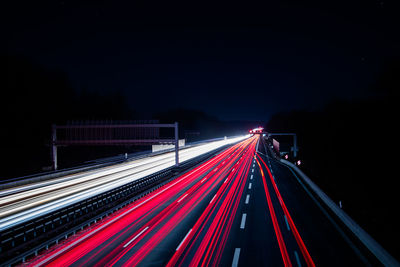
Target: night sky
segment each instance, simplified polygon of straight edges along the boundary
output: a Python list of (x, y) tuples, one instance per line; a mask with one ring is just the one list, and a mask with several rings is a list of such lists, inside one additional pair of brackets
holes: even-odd
[(214, 4), (187, 1), (186, 3), (122, 1), (11, 1), (5, 10), (6, 39), (7, 47), (2, 49), (4, 53), (26, 57), (44, 67), (66, 73), (72, 87), (79, 91), (83, 89), (102, 93), (117, 90), (125, 96), (128, 103), (145, 117), (172, 108), (187, 108), (203, 111), (224, 120), (266, 120), (276, 112), (297, 109), (318, 109), (335, 99), (342, 98), (349, 99), (370, 97), (377, 93), (370, 89), (377, 79), (385, 63), (392, 58), (399, 56), (400, 47), (398, 9), (389, 1), (266, 1), (262, 4), (244, 1), (238, 3)]

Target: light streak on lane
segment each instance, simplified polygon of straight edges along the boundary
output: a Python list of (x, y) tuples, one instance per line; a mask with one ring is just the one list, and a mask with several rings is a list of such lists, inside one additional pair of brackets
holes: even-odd
[(250, 163), (253, 157), (254, 153), (255, 142), (253, 141), (241, 162), (235, 173), (229, 172), (229, 184), (223, 184), (217, 192), (218, 197), (213, 200), (213, 205), (209, 205), (202, 214), (193, 227), (192, 233), (180, 250), (175, 253), (166, 266), (202, 266), (213, 265), (217, 266), (219, 262), (232, 226), (241, 196), (244, 190), (246, 177), (248, 177), (248, 173), (250, 169)]
[[(157, 233), (148, 241), (144, 244), (141, 244), (137, 251), (133, 254), (127, 255), (128, 250), (124, 252), (110, 264), (112, 265), (117, 264), (118, 260), (124, 262), (124, 266), (130, 266), (139, 264), (168, 234), (169, 232), (181, 222), (184, 217), (188, 216), (195, 206), (201, 203), (206, 196), (210, 194), (213, 190), (223, 178), (223, 173), (229, 173), (230, 165), (226, 165), (225, 168), (215, 175), (213, 179), (209, 178), (207, 182), (209, 182), (199, 189), (201, 190), (197, 192), (196, 191), (197, 195), (192, 195), (187, 202), (185, 206), (180, 207), (174, 215), (172, 215), (161, 229), (157, 229)], [(237, 159), (240, 154), (233, 154), (234, 156), (231, 160), (231, 165)], [(210, 184), (213, 182), (214, 179), (214, 184)]]
[[(146, 198), (141, 199), (138, 204), (136, 204), (120, 215), (111, 217), (106, 221), (96, 227), (86, 234), (66, 246), (61, 247), (45, 257), (44, 259), (39, 259), (39, 262), (33, 266), (41, 266), (45, 264), (53, 263), (57, 260), (57, 257), (63, 257), (62, 264), (71, 264), (79, 258), (79, 251), (88, 252), (95, 249), (98, 245), (103, 243), (107, 240), (114, 242), (117, 238), (110, 239), (117, 233), (118, 228), (125, 229), (118, 237), (125, 233), (132, 228), (137, 225), (138, 221), (133, 225), (129, 226), (132, 220), (139, 220), (139, 218), (147, 214), (151, 211), (156, 208), (158, 204), (162, 204), (167, 201), (163, 197), (167, 196), (166, 192), (185, 186), (189, 177), (194, 174), (200, 174), (199, 172), (204, 170), (204, 169), (211, 161), (190, 172), (161, 190), (157, 190)], [(113, 230), (109, 230), (112, 226)], [(136, 212), (132, 214), (134, 210)], [(129, 217), (128, 215), (133, 215)], [(76, 252), (73, 251), (74, 248)]]
[[(210, 216), (211, 225), (203, 229), (207, 231), (205, 237), (202, 239), (194, 257), (191, 261), (190, 265), (198, 266), (201, 262), (201, 266), (215, 265), (215, 266), (219, 265), (220, 260), (233, 224), (244, 189), (250, 166), (249, 160), (251, 156), (252, 152), (246, 152), (246, 157), (241, 162), (240, 168), (235, 174), (235, 175), (229, 178), (231, 183), (225, 187), (226, 194), (224, 198), (220, 198), (220, 206), (215, 206), (214, 212), (217, 212), (214, 218)], [(255, 138), (250, 146), (253, 149), (256, 140)]]
[[(315, 265), (298, 231), (282, 198), (275, 181), (269, 168), (267, 165), (259, 155), (258, 157), (261, 161), (266, 169), (268, 173), (275, 192), (279, 200), (281, 206), (283, 210), (290, 227), (303, 256), (306, 262), (307, 266), (311, 266), (314, 267)], [(261, 170), (261, 165), (258, 163), (260, 167)]]
[[(42, 187), (30, 189), (33, 185), (26, 186), (27, 190), (9, 195), (9, 190), (1, 191), (0, 194), (4, 194), (0, 201), (0, 230), (4, 230), (15, 225), (46, 214), (55, 210), (60, 209), (86, 199), (139, 179), (175, 165), (175, 157), (173, 152), (168, 153), (137, 160), (127, 163), (90, 172), (85, 174), (74, 175), (54, 180), (60, 183), (47, 185), (49, 182), (38, 183)], [(239, 137), (230, 139), (213, 142), (198, 146), (179, 150), (180, 161), (184, 162), (198, 156), (211, 151), (228, 144), (232, 144), (248, 137)]]
[(268, 207), (271, 217), (275, 233), (278, 243), (284, 265), (288, 267), (291, 267), (292, 265), (289, 255), (287, 251), (286, 245), (283, 238), (282, 233), (279, 226), (276, 215), (275, 210), (272, 203), (265, 176), (261, 166), (258, 160), (256, 160), (257, 163), (260, 169), (261, 174), (265, 193), (267, 200)]
[[(231, 157), (236, 154), (231, 152), (244, 144), (250, 142), (246, 139), (241, 145), (237, 145), (220, 154), (216, 157), (198, 167), (194, 170), (170, 186), (156, 197), (154, 197), (145, 204), (136, 209), (134, 213), (129, 210), (123, 215), (111, 222), (107, 227), (96, 231), (96, 234), (77, 242), (72, 247), (68, 248), (67, 253), (58, 253), (55, 251), (56, 256), (50, 256), (41, 263), (46, 263), (50, 262), (55, 266), (61, 264), (71, 264), (75, 262), (85, 253), (92, 251), (108, 240), (115, 241), (124, 234), (135, 226), (141, 221), (141, 217), (149, 216), (149, 210), (159, 207), (169, 199), (176, 196), (178, 192), (182, 192), (183, 187), (201, 176), (196, 170), (203, 168), (203, 173), (212, 170), (218, 162), (229, 154)], [(136, 255), (143, 257), (163, 238), (154, 234), (155, 226), (149, 226), (145, 233), (138, 235), (141, 229), (129, 234), (133, 237), (138, 236), (126, 248), (127, 251), (143, 240), (145, 236), (150, 237), (151, 246), (146, 247), (141, 245), (142, 252)], [(169, 219), (165, 227), (169, 228), (173, 227), (173, 224), (179, 223), (179, 219), (171, 219), (167, 214), (171, 215), (174, 211), (179, 210), (176, 216), (183, 218), (189, 209), (181, 207), (174, 207), (176, 200), (169, 209), (165, 209), (157, 216), (152, 219), (152, 223), (156, 225), (160, 224), (160, 221)], [(215, 180), (209, 178), (204, 184), (196, 183), (197, 187), (204, 189), (198, 193), (203, 195), (206, 188), (211, 193), (210, 187)], [(200, 197), (192, 197), (183, 199), (181, 204), (189, 207), (197, 205), (192, 201), (201, 200)], [(228, 171), (230, 167), (228, 163), (224, 168), (220, 167), (218, 173), (212, 172), (206, 175), (214, 175), (221, 180), (221, 174)], [(114, 253), (109, 254), (107, 260), (115, 259), (117, 251), (112, 252)], [(187, 191), (183, 194), (191, 195), (191, 192)], [(233, 163), (237, 156), (231, 159)], [(153, 196), (158, 190), (148, 196)], [(181, 181), (186, 180), (185, 184)], [(241, 153), (236, 152), (238, 156)], [(125, 232), (120, 234), (121, 230)]]
[(45, 264), (50, 261), (52, 261), (68, 250), (73, 248), (82, 242), (85, 241), (93, 247), (88, 247), (88, 251), (95, 248), (98, 244), (90, 238), (98, 233), (104, 239), (96, 239), (100, 244), (109, 238), (103, 231), (114, 225), (112, 224), (122, 222), (123, 218), (134, 211), (139, 218), (142, 215), (147, 214), (152, 209), (156, 208), (160, 203), (160, 205), (166, 202), (165, 197), (168, 196), (166, 192), (174, 190), (173, 192), (179, 192), (179, 188), (186, 186), (190, 182), (189, 179), (193, 174), (199, 176), (203, 173), (214, 163), (233, 151), (234, 147), (231, 147), (224, 152), (194, 169), (176, 180), (170, 183), (144, 198), (140, 199), (138, 203), (128, 209), (128, 210), (117, 216), (113, 216), (106, 221), (99, 225), (91, 231), (78, 239), (73, 241), (74, 242), (66, 247), (62, 247), (43, 260), (41, 260), (41, 264)]

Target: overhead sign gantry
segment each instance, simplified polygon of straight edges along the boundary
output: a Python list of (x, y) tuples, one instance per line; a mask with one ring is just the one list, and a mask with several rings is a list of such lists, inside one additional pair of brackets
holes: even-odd
[[(175, 156), (176, 166), (179, 166), (179, 152), (178, 121), (173, 124), (98, 124), (86, 124), (88, 123), (65, 125), (52, 125), (52, 157), (53, 169), (57, 171), (57, 147), (61, 146), (80, 145), (149, 145), (162, 143), (165, 144), (175, 144)], [(159, 134), (159, 128), (174, 128), (174, 139), (160, 139)]]

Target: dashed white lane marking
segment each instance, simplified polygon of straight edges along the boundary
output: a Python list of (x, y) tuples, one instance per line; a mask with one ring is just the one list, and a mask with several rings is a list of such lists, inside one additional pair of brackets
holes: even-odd
[(234, 256), (233, 259), (232, 263), (232, 267), (237, 267), (238, 265), (240, 253), (240, 248), (235, 248)]
[(296, 250), (294, 252), (297, 264), (298, 267), (301, 267), (301, 264), (299, 256)]
[(176, 249), (176, 251), (179, 250), (179, 249), (185, 240), (188, 236), (192, 230), (191, 228), (180, 243)]
[(217, 195), (216, 193), (209, 203), (210, 204), (211, 204)]
[(245, 228), (246, 219), (247, 215), (246, 213), (243, 213), (242, 217), (241, 222), (240, 228), (243, 229)]
[(252, 183), (249, 183), (249, 185), (248, 189), (251, 189), (252, 187)]
[(248, 204), (249, 202), (250, 195), (248, 194), (247, 194), (245, 202), (245, 204)]
[(252, 174), (254, 171), (254, 169), (252, 169)]
[(204, 178), (201, 182), (202, 183), (208, 178)]
[(228, 179), (227, 177), (224, 182), (225, 184), (228, 180)]
[(178, 203), (184, 199), (188, 194), (186, 194), (177, 201)]
[(250, 179), (252, 180), (253, 179), (253, 175), (251, 175)]
[(189, 175), (186, 175), (157, 193), (151, 196), (125, 212), (115, 217), (106, 223), (102, 224), (101, 226), (90, 232), (86, 235), (82, 237), (71, 243), (45, 259), (39, 264), (34, 266), (40, 266), (45, 264), (66, 251), (80, 242), (81, 242), (92, 236), (106, 227), (118, 220), (123, 216), (130, 213), (156, 197), (177, 184), (188, 176)]
[(144, 232), (150, 227), (147, 227), (144, 229), (133, 238), (127, 243), (123, 246), (125, 248), (135, 240)]
[(284, 215), (285, 222), (287, 227), (288, 231), (290, 231), (290, 229), (287, 219), (286, 215)]

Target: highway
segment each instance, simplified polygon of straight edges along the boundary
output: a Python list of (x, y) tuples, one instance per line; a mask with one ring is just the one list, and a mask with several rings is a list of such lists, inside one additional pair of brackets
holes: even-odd
[(255, 135), (234, 145), (140, 199), (44, 252), (24, 264), (31, 266), (84, 266), (218, 266), (365, 266), (371, 264), (370, 260), (347, 236), (324, 209), (305, 188), (292, 170), (271, 158), (260, 136)]
[[(175, 165), (175, 156), (174, 152), (171, 152), (143, 158), (114, 166), (58, 178), (47, 181), (30, 184), (24, 186), (16, 187), (0, 191), (0, 231), (4, 230), (15, 225), (32, 219), (98, 194), (108, 191), (119, 186), (165, 169)], [(203, 154), (214, 150), (225, 145), (237, 142), (244, 139), (246, 137), (239, 137), (231, 139), (216, 141), (179, 150), (180, 162), (184, 162)]]

